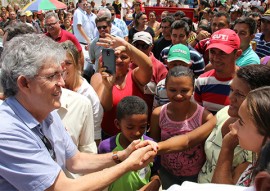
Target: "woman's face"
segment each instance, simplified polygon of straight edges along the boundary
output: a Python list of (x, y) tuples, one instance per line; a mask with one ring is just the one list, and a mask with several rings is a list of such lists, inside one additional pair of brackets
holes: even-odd
[(74, 81), (77, 73), (78, 71), (76, 69), (74, 60), (70, 53), (66, 53), (66, 58), (65, 62), (62, 63), (62, 68), (64, 72), (64, 80), (67, 86), (72, 85)]
[(124, 52), (123, 52), (118, 56), (116, 56), (116, 74), (117, 76), (126, 74), (128, 71), (129, 66), (130, 62), (130, 57)]
[(144, 26), (147, 22), (147, 17), (144, 13), (138, 20), (139, 25), (140, 25)]
[(250, 89), (247, 83), (243, 80), (242, 79), (235, 76), (230, 86), (231, 90), (229, 97), (230, 99), (230, 104), (229, 108), (228, 113), (231, 117), (238, 117), (238, 113), (239, 109), (247, 94), (249, 93)]
[(149, 20), (156, 20), (156, 17), (154, 13), (150, 13), (149, 16)]
[(244, 100), (239, 110), (239, 119), (233, 124), (233, 128), (237, 131), (237, 134), (239, 141), (240, 146), (244, 149), (252, 151), (258, 153), (260, 152), (264, 137), (260, 134), (259, 133), (257, 127), (252, 119), (250, 114), (247, 108), (247, 104), (246, 100)]

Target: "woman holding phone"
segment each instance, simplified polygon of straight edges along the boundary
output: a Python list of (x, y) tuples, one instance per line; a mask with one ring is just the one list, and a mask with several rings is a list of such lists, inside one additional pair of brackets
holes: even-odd
[[(114, 37), (106, 33), (106, 38), (100, 39), (98, 45), (103, 46), (107, 48), (114, 48), (115, 52), (115, 67), (116, 69), (115, 74), (111, 75), (111, 74), (105, 72), (106, 68), (101, 68), (101, 72), (93, 75), (91, 79), (91, 84), (97, 93), (99, 97), (105, 111), (101, 126), (102, 128), (102, 139), (115, 135), (120, 132), (114, 124), (116, 106), (121, 99), (127, 96), (135, 95), (140, 97), (144, 100), (143, 87), (151, 80), (152, 72), (152, 66), (150, 58), (145, 54), (135, 47), (123, 39), (118, 37)], [(131, 61), (137, 63), (138, 67), (132, 70), (129, 67)], [(108, 59), (106, 58), (102, 58), (103, 61)]]

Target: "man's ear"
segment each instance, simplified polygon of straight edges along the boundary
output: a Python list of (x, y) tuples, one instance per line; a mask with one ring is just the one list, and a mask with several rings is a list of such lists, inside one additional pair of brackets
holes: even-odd
[(236, 53), (236, 59), (238, 59), (242, 54), (242, 50), (240, 49), (238, 49)]
[(19, 76), (17, 80), (17, 84), (19, 89), (24, 92), (29, 90), (29, 80), (24, 76)]
[(270, 175), (269, 173), (265, 171), (262, 171), (258, 173), (255, 177), (254, 183), (256, 191), (269, 191), (270, 189)]
[(115, 126), (119, 129), (121, 129), (120, 126), (120, 121), (117, 119), (115, 119), (114, 122)]

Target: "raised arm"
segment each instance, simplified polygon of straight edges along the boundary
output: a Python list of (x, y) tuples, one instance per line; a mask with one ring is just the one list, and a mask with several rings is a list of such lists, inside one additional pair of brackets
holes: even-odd
[(147, 84), (151, 79), (152, 75), (152, 65), (151, 60), (148, 56), (138, 49), (131, 44), (127, 42), (122, 38), (118, 37), (115, 37), (109, 34), (106, 34), (106, 38), (102, 39), (101, 38), (99, 43), (97, 43), (98, 45), (111, 48), (115, 48), (121, 46), (125, 48), (121, 50), (119, 47), (119, 51), (115, 50), (115, 54), (119, 54), (120, 51), (125, 51), (130, 57), (132, 61), (134, 61), (138, 67), (133, 70), (133, 76), (135, 80), (139, 85), (143, 86)]

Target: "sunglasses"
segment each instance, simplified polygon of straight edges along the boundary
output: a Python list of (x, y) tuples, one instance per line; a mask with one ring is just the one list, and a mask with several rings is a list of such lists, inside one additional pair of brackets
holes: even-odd
[(115, 14), (116, 13), (111, 13), (111, 16), (114, 16)]
[(134, 46), (139, 49), (145, 50), (149, 48), (151, 46), (145, 43), (140, 43), (136, 42), (132, 44), (134, 45)]
[(99, 30), (103, 29), (104, 30), (109, 26), (97, 26), (97, 29)]

